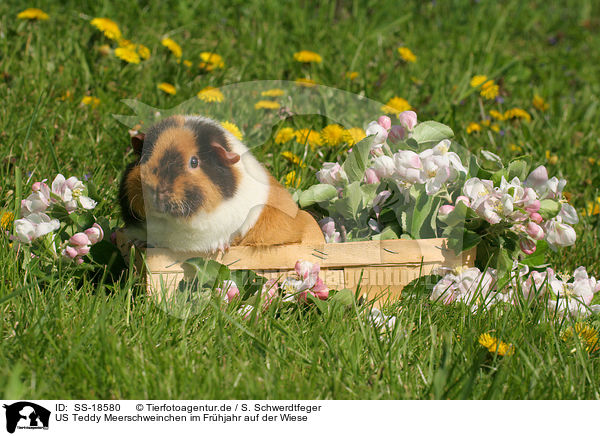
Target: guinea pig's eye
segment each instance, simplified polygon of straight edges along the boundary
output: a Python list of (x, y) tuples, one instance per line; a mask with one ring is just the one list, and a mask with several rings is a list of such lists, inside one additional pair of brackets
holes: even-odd
[(190, 164), (191, 168), (197, 168), (199, 163), (198, 158), (195, 156), (193, 156), (190, 160)]

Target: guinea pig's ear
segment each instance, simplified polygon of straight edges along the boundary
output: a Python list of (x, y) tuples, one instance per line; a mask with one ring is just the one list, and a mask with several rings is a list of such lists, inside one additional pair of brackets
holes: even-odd
[(134, 151), (137, 155), (141, 155), (142, 154), (143, 146), (145, 135), (144, 133), (139, 133), (131, 137), (131, 144)]
[(240, 155), (234, 152), (227, 151), (223, 146), (218, 143), (213, 141), (211, 144), (214, 150), (227, 164), (232, 165), (236, 163), (240, 160)]

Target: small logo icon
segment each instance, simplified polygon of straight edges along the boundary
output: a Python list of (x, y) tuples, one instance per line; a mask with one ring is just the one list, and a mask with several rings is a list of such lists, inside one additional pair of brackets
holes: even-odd
[(14, 433), (16, 428), (23, 429), (48, 429), (50, 415), (50, 411), (43, 407), (31, 402), (22, 401), (7, 405), (2, 405), (6, 410), (6, 428), (9, 433)]

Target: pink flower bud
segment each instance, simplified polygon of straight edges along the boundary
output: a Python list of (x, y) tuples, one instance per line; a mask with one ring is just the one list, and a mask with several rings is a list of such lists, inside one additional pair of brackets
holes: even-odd
[(405, 130), (402, 126), (396, 125), (395, 125), (391, 127), (391, 128), (388, 135), (388, 140), (392, 143), (396, 143), (403, 140), (405, 138), (406, 134)]
[(85, 261), (81, 258), (78, 258), (75, 260), (78, 265), (82, 264)]
[(35, 192), (40, 190), (42, 186), (42, 182), (35, 182), (32, 186), (32, 191)]
[(438, 216), (446, 216), (452, 212), (454, 210), (455, 206), (451, 205), (444, 205), (440, 207), (438, 211)]
[(380, 116), (378, 120), (378, 124), (384, 128), (384, 129), (389, 130), (391, 127), (391, 120), (388, 116), (382, 115), (384, 116)]
[(470, 200), (468, 197), (464, 196), (458, 196), (455, 203), (458, 205), (459, 201), (460, 202), (464, 203), (467, 207), (470, 207)]
[(92, 227), (85, 230), (85, 232), (84, 232), (88, 237), (91, 244), (95, 244), (96, 243), (103, 239), (104, 235), (103, 231), (101, 226), (96, 223), (94, 223)]
[(88, 245), (84, 245), (86, 246), (81, 246), (75, 247), (78, 255), (80, 256), (84, 256), (88, 254), (90, 250), (90, 246)]
[(536, 250), (536, 242), (528, 238), (527, 238), (520, 240), (520, 247), (523, 252), (524, 253), (528, 255), (533, 254)]
[(67, 258), (73, 259), (78, 256), (76, 255), (78, 254), (76, 249), (70, 246), (67, 246), (62, 254)]
[(534, 213), (530, 213), (530, 219), (537, 224), (539, 224), (543, 221), (543, 217), (537, 212), (532, 212)]
[(90, 241), (88, 237), (85, 233), (81, 232), (75, 234), (71, 237), (69, 241), (71, 245), (78, 246), (85, 246), (90, 244)]
[(527, 224), (526, 230), (527, 234), (532, 238), (536, 240), (538, 240), (543, 239), (544, 235), (544, 232), (542, 228), (537, 224), (531, 221)]
[(370, 184), (379, 183), (380, 180), (376, 173), (373, 169), (369, 168), (365, 169), (365, 174), (364, 179), (367, 184)]
[(530, 213), (534, 213), (538, 212), (541, 206), (540, 201), (536, 199), (530, 204), (526, 206), (525, 205), (525, 210)]
[(402, 126), (409, 131), (413, 130), (417, 123), (417, 114), (413, 111), (404, 111), (398, 115), (398, 117)]

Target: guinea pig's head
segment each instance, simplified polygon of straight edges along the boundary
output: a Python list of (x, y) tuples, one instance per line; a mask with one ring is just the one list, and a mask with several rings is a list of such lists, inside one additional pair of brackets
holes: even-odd
[(239, 174), (235, 165), (240, 159), (240, 155), (232, 151), (225, 130), (214, 121), (199, 117), (172, 116), (161, 121), (151, 127), (143, 138), (137, 137), (138, 147), (142, 145), (139, 165), (143, 196), (147, 215), (166, 215), (178, 218), (188, 218), (200, 212), (209, 212), (215, 208), (224, 200), (232, 197), (236, 191)]

